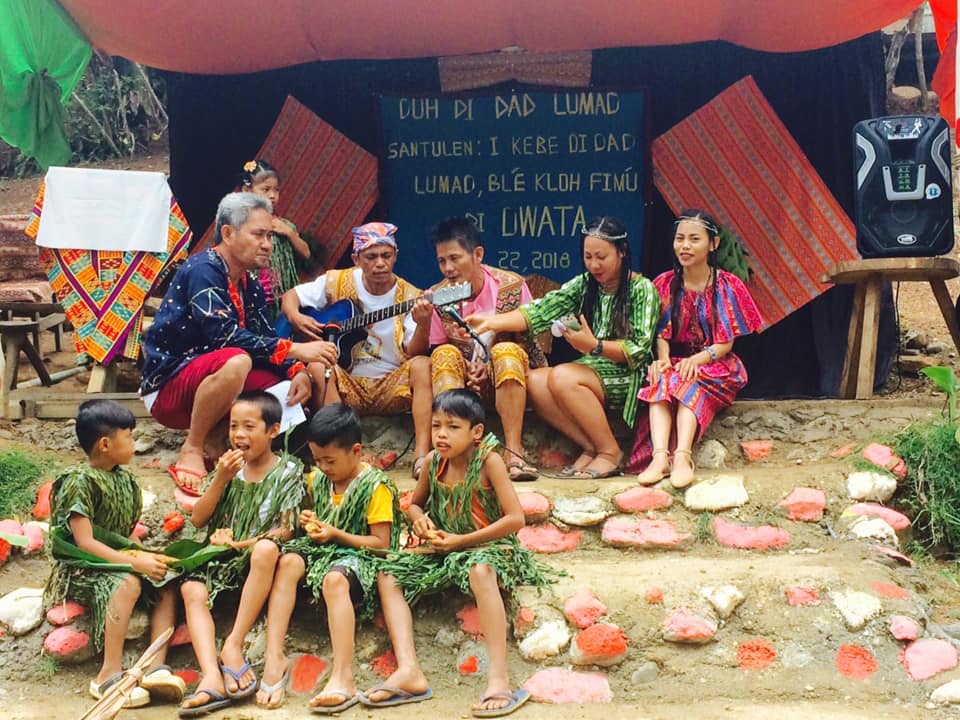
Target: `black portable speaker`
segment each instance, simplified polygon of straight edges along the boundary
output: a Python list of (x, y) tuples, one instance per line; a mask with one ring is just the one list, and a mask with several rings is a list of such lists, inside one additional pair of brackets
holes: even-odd
[(954, 243), (952, 211), (951, 144), (948, 123), (940, 117), (918, 115), (878, 118), (858, 122), (853, 129), (855, 184), (855, 216), (858, 252), (865, 258), (941, 255), (951, 251)]

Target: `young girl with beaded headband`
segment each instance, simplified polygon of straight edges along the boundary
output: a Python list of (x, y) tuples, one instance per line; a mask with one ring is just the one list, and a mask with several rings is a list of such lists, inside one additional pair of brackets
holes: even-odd
[[(280, 313), (280, 305), (283, 294), (299, 283), (298, 271), (311, 257), (311, 248), (308, 242), (301, 237), (296, 226), (292, 221), (275, 215), (273, 222), (273, 243), (269, 267), (261, 270), (259, 279), (273, 319)], [(270, 200), (276, 214), (280, 193), (280, 176), (276, 169), (264, 159), (253, 159), (244, 164), (240, 177), (241, 186), (240, 191), (249, 192), (265, 197)]]
[[(658, 328), (655, 359), (648, 371), (649, 385), (640, 391), (639, 400), (649, 403), (649, 418), (653, 455), (650, 464), (638, 477), (640, 484), (654, 484), (669, 475), (672, 486), (680, 488), (688, 486), (694, 479), (695, 470), (692, 458), (692, 445), (706, 430), (717, 411), (732, 404), (738, 391), (746, 384), (747, 374), (742, 361), (731, 352), (735, 338), (758, 330), (763, 324), (763, 319), (746, 286), (737, 276), (717, 267), (716, 256), (721, 241), (719, 228), (714, 220), (702, 210), (683, 211), (674, 224), (674, 268), (658, 276), (653, 282), (662, 300), (663, 313)], [(675, 416), (676, 439), (672, 465), (669, 449)]]
[(599, 479), (619, 474), (623, 454), (606, 417), (606, 408), (621, 408), (624, 421), (632, 428), (638, 404), (637, 397), (650, 357), (661, 302), (650, 280), (632, 271), (629, 241), (625, 225), (614, 217), (600, 217), (587, 222), (582, 235), (582, 257), (585, 270), (559, 288), (509, 313), (490, 316), (473, 315), (466, 320), (479, 332), (518, 332), (526, 330), (535, 335), (555, 326), (569, 344), (583, 355), (576, 361), (530, 371), (527, 383), (528, 398), (538, 414), (582, 449), (579, 459), (562, 471), (565, 476)]

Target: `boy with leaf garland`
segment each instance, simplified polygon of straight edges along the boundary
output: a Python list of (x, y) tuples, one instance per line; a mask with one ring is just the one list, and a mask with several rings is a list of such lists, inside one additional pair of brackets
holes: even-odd
[[(79, 444), (89, 460), (64, 472), (54, 482), (51, 494), (51, 521), (50, 546), (54, 567), (46, 589), (46, 599), (55, 604), (71, 598), (86, 607), (91, 615), (91, 639), (97, 649), (103, 649), (103, 663), (97, 676), (89, 684), (89, 693), (98, 699), (123, 677), (123, 646), (131, 614), (139, 599), (152, 602), (151, 641), (175, 623), (176, 591), (170, 584), (158, 589), (142, 583), (142, 578), (159, 585), (169, 579), (167, 561), (173, 559), (139, 549), (131, 536), (142, 510), (142, 492), (134, 475), (125, 467), (135, 455), (132, 433), (136, 421), (129, 409), (109, 400), (88, 400), (79, 407), (75, 426)], [(138, 685), (128, 694), (123, 707), (138, 707), (148, 704), (152, 698), (179, 703), (185, 691), (185, 683), (164, 664), (167, 648), (165, 644)]]
[(301, 512), (300, 521), (306, 535), (285, 546), (269, 601), (263, 679), (256, 701), (263, 707), (276, 708), (282, 703), (288, 663), (284, 653), (284, 643), (300, 580), (305, 577), (307, 586), (316, 599), (323, 599), (326, 609), (333, 656), (332, 672), (323, 690), (308, 703), (312, 713), (325, 715), (341, 712), (357, 704), (358, 698), (352, 668), (356, 619), (371, 619), (376, 601), (374, 586), (377, 572), (376, 559), (367, 550), (397, 550), (399, 538), (397, 489), (384, 472), (362, 461), (361, 424), (356, 412), (342, 404), (330, 404), (317, 411), (309, 423), (309, 446), (318, 468), (307, 478), (311, 509)]
[[(270, 593), (282, 543), (292, 540), (304, 491), (301, 462), (287, 454), (273, 454), (271, 443), (279, 435), (282, 409), (278, 400), (267, 392), (258, 391), (241, 394), (231, 407), (229, 425), (230, 449), (221, 456), (214, 471), (205, 479), (205, 491), (193, 508), (192, 521), (196, 527), (209, 527), (208, 543), (228, 550), (186, 577), (181, 587), (189, 632), (201, 672), (197, 691), (183, 701), (179, 713), (182, 718), (201, 715), (229, 706), (232, 701), (245, 699), (257, 692), (258, 680), (243, 655), (243, 643)], [(237, 589), (242, 583), (242, 591), (233, 626), (217, 656), (215, 627), (210, 607), (220, 591)]]
[(506, 615), (501, 590), (511, 594), (520, 584), (546, 585), (549, 569), (537, 562), (532, 553), (519, 545), (516, 533), (524, 524), (524, 514), (493, 434), (484, 435), (485, 412), (479, 396), (466, 388), (441, 392), (433, 402), (432, 437), (434, 451), (428, 456), (417, 483), (408, 514), (414, 533), (431, 544), (433, 553), (398, 552), (382, 562), (378, 582), (384, 615), (399, 668), (381, 684), (360, 694), (360, 702), (369, 707), (384, 707), (423, 701), (433, 696), (416, 658), (410, 604), (425, 595), (451, 588), (474, 595), (489, 659), (486, 690), (471, 710), (474, 717), (498, 717), (512, 713), (529, 699), (529, 691), (511, 689), (507, 666)]

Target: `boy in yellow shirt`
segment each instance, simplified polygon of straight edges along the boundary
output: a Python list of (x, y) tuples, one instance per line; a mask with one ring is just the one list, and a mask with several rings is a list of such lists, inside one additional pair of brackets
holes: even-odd
[(341, 404), (330, 404), (317, 411), (309, 425), (310, 448), (318, 469), (307, 479), (311, 500), (299, 517), (306, 536), (287, 544), (281, 556), (268, 606), (265, 664), (257, 701), (260, 706), (274, 708), (282, 704), (289, 664), (284, 653), (284, 642), (295, 601), (297, 587), (302, 577), (316, 598), (325, 602), (333, 655), (331, 676), (322, 691), (308, 703), (311, 712), (318, 714), (340, 713), (359, 702), (352, 670), (355, 623), (373, 616), (377, 595), (375, 589), (377, 569), (373, 557), (363, 549), (397, 550), (399, 537), (397, 489), (383, 471), (362, 462), (361, 427), (356, 412)]

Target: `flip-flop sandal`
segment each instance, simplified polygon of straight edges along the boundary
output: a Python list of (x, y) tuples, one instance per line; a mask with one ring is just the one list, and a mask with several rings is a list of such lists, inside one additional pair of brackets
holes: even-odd
[(166, 470), (180, 490), (186, 494), (194, 497), (198, 497), (202, 494), (199, 488), (192, 488), (186, 485), (178, 476), (180, 473), (194, 477), (202, 481), (204, 477), (204, 475), (190, 468), (174, 465), (169, 465)]
[[(368, 707), (388, 707), (421, 702), (432, 698), (432, 688), (428, 688), (422, 693), (414, 694), (400, 688), (396, 687), (380, 684), (368, 690), (358, 694), (358, 698), (360, 703)], [(392, 697), (379, 701), (374, 701), (368, 698), (367, 693), (372, 693), (382, 691), (390, 693)]]
[(509, 477), (512, 482), (526, 482), (535, 481), (539, 478), (539, 474), (535, 467), (526, 464), (521, 461), (515, 461), (507, 466)]
[(182, 678), (174, 674), (168, 665), (160, 665), (149, 670), (141, 679), (139, 685), (150, 694), (151, 699), (171, 703), (179, 703), (183, 700), (186, 689), (186, 684)]
[(286, 689), (286, 685), (289, 678), (290, 669), (289, 664), (278, 682), (272, 684), (264, 682), (261, 677), (258, 692), (263, 690), (268, 696), (272, 696), (279, 691), (283, 691), (280, 702), (261, 704), (258, 700), (257, 705), (266, 709), (275, 709), (280, 707), (283, 703), (285, 699)]
[(530, 699), (530, 692), (522, 688), (512, 692), (500, 692), (484, 695), (480, 700), (480, 704), (492, 699), (506, 699), (509, 701), (507, 705), (500, 708), (485, 710), (483, 709), (471, 710), (471, 714), (475, 717), (480, 718), (490, 718), (507, 716), (513, 713)]
[[(568, 465), (564, 467), (560, 470), (560, 475), (567, 477), (572, 476), (581, 471), (584, 468), (577, 468), (575, 464)], [(594, 460), (596, 456), (589, 456), (588, 455), (589, 459), (583, 467), (585, 467)]]
[(225, 708), (231, 705), (232, 701), (224, 695), (214, 690), (206, 688), (199, 688), (186, 699), (193, 699), (202, 693), (207, 695), (209, 699), (206, 703), (196, 706), (185, 708), (181, 706), (178, 711), (179, 717), (195, 717), (205, 715)]
[[(108, 678), (99, 684), (91, 680), (89, 686), (89, 693), (98, 700), (102, 699), (110, 690), (115, 684), (121, 680), (123, 676), (123, 672), (118, 672)], [(135, 685), (126, 695), (122, 708), (133, 708), (142, 707), (150, 703), (150, 696), (147, 691)]]
[(615, 466), (607, 471), (602, 471), (586, 468), (575, 473), (571, 477), (575, 479), (602, 479), (616, 477), (622, 475), (622, 470), (620, 466)]
[(327, 715), (336, 714), (344, 711), (356, 705), (360, 701), (358, 692), (352, 695), (344, 690), (329, 690), (331, 691), (322, 692), (315, 697), (321, 697), (327, 695), (341, 696), (345, 698), (344, 702), (334, 705), (307, 705), (310, 712), (314, 714)]
[[(247, 698), (256, 693), (259, 685), (259, 680), (255, 677), (248, 687), (240, 688), (240, 678), (249, 670), (253, 670), (249, 662), (245, 661), (239, 670), (234, 670), (221, 662), (219, 664), (220, 669), (223, 676), (226, 695), (230, 700), (239, 700)], [(232, 692), (227, 686), (226, 679), (227, 674), (237, 683), (238, 690)]]

